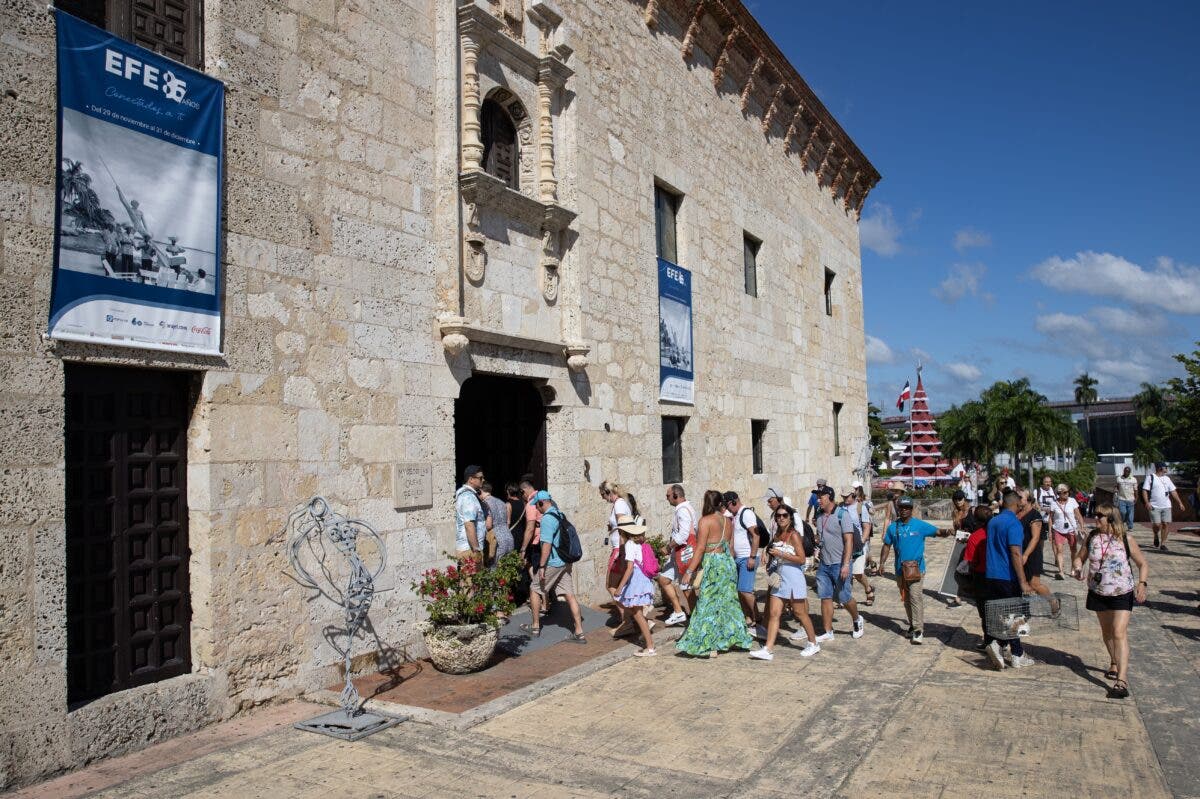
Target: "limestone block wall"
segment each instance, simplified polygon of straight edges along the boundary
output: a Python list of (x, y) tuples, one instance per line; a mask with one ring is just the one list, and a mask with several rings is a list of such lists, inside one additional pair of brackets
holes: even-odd
[[(400, 513), (393, 509), (389, 464), (407, 459), (434, 463), (437, 484), (452, 484), (452, 401), (458, 390), (433, 333), (437, 262), (453, 249), (451, 236), (438, 236), (435, 74), (453, 75), (453, 64), (435, 64), (435, 32), (453, 25), (433, 0), (310, 1), (232, 0), (205, 3), (204, 69), (227, 83), (225, 219), (225, 356), (214, 359), (42, 341), (49, 300), (55, 170), (54, 25), (44, 3), (18, 1), (0, 5), (0, 83), (0, 308), (0, 425), (5, 437), (0, 478), (0, 747), (0, 789), (191, 728), (254, 704), (325, 685), (338, 679), (337, 658), (320, 633), (337, 615), (286, 577), (281, 528), (290, 509), (317, 492), (383, 532), (392, 563), (373, 615), (379, 639), (396, 648), (410, 640), (418, 608), (408, 583), (448, 548), (445, 499), (431, 509)], [(188, 457), (193, 673), (69, 708), (65, 684), (63, 361), (84, 361), (189, 370), (195, 374)]]

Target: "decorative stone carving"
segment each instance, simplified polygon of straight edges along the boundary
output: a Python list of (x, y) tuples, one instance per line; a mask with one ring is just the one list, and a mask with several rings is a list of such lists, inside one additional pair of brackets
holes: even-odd
[(754, 61), (751, 68), (740, 96), (740, 107), (744, 114), (747, 110), (757, 79), (765, 63), (765, 58), (760, 54)]
[(691, 59), (694, 51), (695, 39), (698, 33), (701, 21), (705, 12), (705, 0), (695, 0), (695, 4), (692, 16), (686, 30), (682, 45), (682, 54), (684, 59)]
[(561, 232), (546, 226), (542, 233), (542, 252), (541, 265), (543, 269), (543, 296), (549, 304), (556, 301), (558, 297), (559, 281), (559, 270), (561, 263), (560, 248), (559, 244)]
[(442, 337), (442, 344), (445, 351), (452, 356), (457, 356), (466, 350), (470, 342), (468, 337), (466, 320), (461, 317), (451, 316), (439, 319), (439, 326)]
[(559, 272), (557, 263), (552, 265), (547, 263), (543, 265), (542, 292), (544, 298), (548, 304), (552, 304), (557, 301), (559, 293)]
[(653, 30), (657, 28), (658, 24), (659, 0), (648, 0), (647, 6), (644, 15), (644, 20), (647, 27)]
[(477, 33), (477, 26), (466, 20), (460, 28), (462, 53), (462, 87), (461, 91), (462, 147), (461, 172), (481, 170), (483, 147), (479, 117), (481, 102), (478, 72), (477, 67), (480, 43)]
[(730, 50), (742, 32), (740, 27), (735, 26), (730, 30), (723, 43), (720, 53), (713, 70), (713, 87), (719, 90), (728, 64)]
[(579, 373), (584, 371), (588, 364), (588, 355), (591, 349), (584, 344), (577, 342), (567, 343), (567, 345), (564, 349), (564, 353), (567, 357), (568, 368), (573, 372)]
[(779, 106), (779, 101), (786, 88), (786, 84), (780, 83), (773, 94), (763, 118), (762, 127), (763, 134), (769, 133), (770, 129)]
[(468, 279), (473, 283), (478, 284), (483, 282), (487, 263), (486, 238), (482, 232), (481, 228), (479, 208), (477, 204), (472, 202), (467, 204), (466, 222), (466, 231), (464, 235), (465, 250), (464, 255), (464, 270)]

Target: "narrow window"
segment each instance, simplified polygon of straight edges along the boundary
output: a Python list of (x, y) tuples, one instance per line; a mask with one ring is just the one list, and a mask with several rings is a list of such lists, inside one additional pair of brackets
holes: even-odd
[(841, 411), (844, 403), (834, 402), (832, 412), (833, 434), (833, 455), (837, 456), (841, 455), (840, 444), (840, 429), (839, 420)]
[(752, 470), (754, 474), (760, 474), (764, 473), (763, 442), (764, 436), (767, 425), (767, 420), (751, 420), (752, 456)]
[(744, 263), (744, 281), (745, 293), (750, 296), (757, 297), (757, 270), (756, 261), (761, 242), (744, 233), (743, 237)]
[(682, 444), (682, 434), (686, 421), (686, 417), (662, 417), (662, 442), (663, 484), (683, 483)]
[(155, 2), (143, 0), (55, 0), (56, 7), (129, 41), (198, 69), (203, 69), (202, 36), (203, 3), (199, 0), (174, 0)]
[(828, 316), (832, 316), (832, 310), (833, 306), (832, 299), (832, 290), (833, 284), (836, 274), (831, 270), (825, 267), (824, 274), (824, 289), (825, 311)]
[(480, 114), (481, 137), (484, 148), (483, 157), (483, 166), (485, 171), (505, 182), (508, 187), (515, 190), (519, 188), (519, 151), (515, 127), (509, 115), (501, 105), (492, 99), (485, 99), (481, 105)]
[(655, 184), (656, 255), (672, 263), (678, 263), (676, 227), (676, 218), (681, 196), (661, 186)]

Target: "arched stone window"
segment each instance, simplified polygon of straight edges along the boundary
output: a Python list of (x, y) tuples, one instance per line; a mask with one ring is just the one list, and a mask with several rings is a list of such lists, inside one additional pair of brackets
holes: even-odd
[(505, 108), (493, 99), (484, 99), (480, 111), (481, 135), (484, 148), (482, 162), (485, 171), (503, 181), (511, 188), (515, 190), (519, 188), (519, 166), (520, 152), (515, 125)]

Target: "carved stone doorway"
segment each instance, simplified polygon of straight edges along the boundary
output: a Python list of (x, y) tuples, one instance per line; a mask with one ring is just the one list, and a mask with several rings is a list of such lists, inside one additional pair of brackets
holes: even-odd
[(504, 498), (505, 483), (518, 481), (523, 474), (532, 474), (537, 488), (545, 488), (547, 475), (546, 432), (546, 409), (542, 395), (535, 381), (518, 378), (477, 374), (465, 380), (455, 404), (456, 481), (461, 482), (463, 470), (472, 463), (482, 466), (486, 478), (492, 485), (496, 496)]

